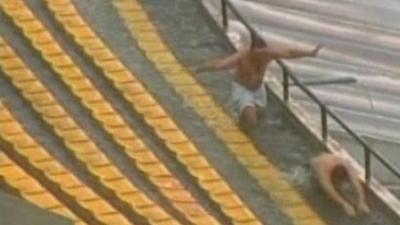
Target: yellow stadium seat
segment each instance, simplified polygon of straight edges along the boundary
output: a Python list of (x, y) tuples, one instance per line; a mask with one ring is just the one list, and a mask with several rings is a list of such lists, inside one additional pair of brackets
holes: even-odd
[(187, 141), (187, 139), (185, 135), (179, 130), (156, 130), (157, 135), (166, 141), (170, 143), (181, 143)]
[(100, 115), (105, 114), (109, 114), (114, 112), (112, 106), (108, 103), (105, 101), (101, 102), (99, 102), (88, 104), (88, 107), (96, 114)]
[(171, 143), (167, 142), (167, 144), (168, 148), (175, 152), (177, 154), (182, 156), (193, 155), (199, 155), (199, 153), (196, 149), (196, 148), (193, 144), (189, 142), (181, 143)]
[(77, 129), (67, 130), (56, 130), (57, 133), (64, 139), (69, 141), (70, 142), (82, 142), (90, 139), (88, 137), (81, 129), (75, 128)]
[(157, 163), (158, 164), (137, 164), (138, 167), (143, 170), (147, 172), (145, 173), (148, 174), (150, 176), (167, 176), (171, 174), (166, 170), (166, 168)]
[(121, 216), (121, 214), (113, 213), (114, 214), (110, 214), (102, 215), (102, 222), (103, 220), (106, 224), (115, 225), (128, 225), (132, 224), (132, 223), (128, 221), (125, 217)]
[(58, 55), (47, 57), (49, 56), (47, 55), (43, 56), (46, 57), (44, 58), (49, 57), (46, 59), (53, 65), (57, 67), (66, 67), (74, 65), (74, 63), (71, 59), (71, 58), (66, 55)]
[(121, 117), (113, 115), (114, 114), (111, 114), (107, 115), (102, 115), (102, 121), (104, 126), (108, 128), (117, 127), (121, 126), (125, 123), (124, 122)]
[(77, 187), (63, 188), (64, 190), (65, 191), (75, 197), (80, 201), (91, 200), (97, 199), (98, 197), (93, 191), (85, 186), (79, 186)]
[(212, 198), (219, 202), (221, 206), (228, 208), (233, 208), (238, 207), (243, 205), (242, 201), (235, 195), (227, 194), (226, 195), (222, 194), (220, 195), (213, 195)]
[(46, 191), (45, 193), (35, 194), (23, 194), (25, 198), (44, 208), (49, 209), (47, 208), (59, 207), (60, 205), (60, 203), (54, 199), (55, 198), (48, 193)]
[(66, 143), (67, 147), (73, 151), (77, 154), (89, 154), (98, 153), (97, 148), (91, 141), (87, 140), (83, 142), (72, 142), (67, 140), (65, 143)]
[[(145, 42), (143, 41), (138, 43), (139, 47), (141, 47), (143, 49), (148, 49), (150, 52), (165, 51), (167, 50), (166, 46), (163, 43), (159, 42)], [(143, 27), (138, 27), (137, 30), (143, 29)], [(152, 30), (147, 30), (150, 31)], [(145, 24), (144, 22), (143, 24)]]
[(44, 116), (48, 118), (56, 118), (67, 117), (67, 115), (63, 108), (60, 106), (56, 104), (52, 105), (46, 106), (43, 107), (40, 107), (40, 109)]
[(114, 137), (116, 139), (128, 139), (134, 137), (136, 137), (135, 136), (131, 129), (125, 126), (126, 127), (120, 127), (108, 128), (107, 131), (111, 133)]
[[(41, 50), (42, 54), (50, 56), (57, 55), (61, 55), (63, 50), (61, 48), (58, 44), (53, 42), (48, 42), (50, 43), (41, 44)], [(38, 39), (41, 40), (43, 39)]]
[(28, 136), (24, 134), (14, 134), (12, 135), (3, 137), (6, 139), (11, 141), (12, 142), (16, 143), (16, 145), (17, 151), (20, 147), (21, 149), (30, 148), (36, 146), (37, 144), (33, 139)]
[(123, 178), (123, 176), (118, 169), (117, 169), (112, 165), (108, 165), (110, 166), (98, 167), (94, 167), (90, 166), (88, 167), (90, 171), (102, 179), (106, 180), (110, 180)]
[(142, 11), (132, 11), (128, 13), (133, 14), (135, 15), (126, 19), (129, 20), (131, 22), (136, 21), (134, 22), (144, 21), (148, 21), (149, 19), (146, 13)]
[(168, 198), (174, 201), (184, 203), (191, 203), (195, 202), (195, 201), (191, 195), (187, 192), (181, 190), (183, 189), (165, 189), (164, 192)]
[(149, 177), (149, 179), (155, 183), (157, 183), (161, 188), (170, 189), (182, 189), (182, 186), (177, 179), (174, 179), (174, 178), (170, 176), (169, 177), (163, 176), (165, 177)]
[(81, 79), (76, 79), (70, 80), (67, 82), (69, 86), (73, 89), (74, 93), (79, 96), (79, 92), (81, 91), (85, 91), (87, 93), (88, 91), (92, 91), (93, 94), (94, 92), (93, 86), (91, 83), (87, 78), (83, 77), (79, 78)]
[[(175, 63), (176, 61), (175, 57), (170, 53), (168, 52), (150, 52), (145, 54), (147, 55), (147, 56), (152, 58), (153, 59), (158, 63), (163, 64)], [(156, 41), (159, 40), (157, 35), (153, 36), (150, 36), (151, 33), (154, 34), (154, 33), (150, 32), (145, 35), (146, 39), (152, 40)]]
[(15, 83), (32, 82), (36, 79), (35, 78), (33, 74), (28, 70), (21, 68), (22, 69), (17, 69), (10, 71), (9, 70), (7, 75), (10, 76)]
[[(125, 71), (125, 69), (123, 65), (119, 62), (115, 60), (111, 60), (113, 61), (103, 62), (103, 67), (106, 72), (116, 72)], [(123, 74), (118, 76), (124, 76), (124, 73), (120, 73)]]
[(193, 217), (192, 220), (196, 221), (196, 224), (219, 224), (213, 219), (211, 219), (210, 215), (199, 205), (193, 202), (178, 202), (177, 205), (189, 215)]
[(224, 130), (224, 131), (217, 130), (217, 135), (221, 137), (222, 139), (228, 143), (247, 143), (250, 141), (248, 137), (247, 137), (241, 132), (237, 130), (232, 131), (228, 131)]
[(144, 144), (141, 139), (137, 138), (130, 138), (132, 139), (127, 139), (122, 141), (118, 140), (115, 140), (119, 143), (125, 148), (129, 151), (140, 151), (147, 150), (146, 146)]
[(96, 49), (100, 49), (104, 48), (103, 44), (98, 38), (95, 38), (91, 39), (76, 39), (76, 43), (77, 41), (80, 45), (85, 46), (85, 49), (89, 49), (92, 50)]
[[(149, 31), (150, 32), (141, 32), (136, 34), (136, 36), (139, 41), (154, 42), (159, 42), (160, 40), (159, 36), (153, 32)], [(154, 52), (156, 54), (160, 52)], [(169, 59), (168, 62), (171, 62)], [(163, 54), (165, 53), (164, 51)]]
[(128, 2), (124, 1), (122, 2), (116, 1), (115, 4), (118, 8), (124, 11), (139, 11), (143, 10), (142, 5), (141, 7), (140, 3), (132, 1)]
[(68, 81), (77, 79), (81, 79), (82, 75), (79, 69), (78, 69), (74, 66), (70, 66), (68, 67), (64, 67), (60, 68), (58, 67), (54, 68), (57, 73), (61, 76), (62, 76), (63, 79)]
[(220, 177), (212, 168), (200, 169), (193, 169), (189, 167), (189, 171), (197, 176), (200, 182), (204, 183), (205, 182), (216, 181), (220, 179)]
[[(104, 64), (104, 62), (99, 63), (99, 64), (100, 67), (104, 67), (106, 76), (110, 79), (117, 83), (121, 84), (122, 83), (128, 83), (136, 81), (136, 80), (128, 71), (124, 70), (118, 70), (119, 66), (112, 67), (114, 66), (110, 64), (115, 61), (109, 61), (109, 63), (108, 64)], [(135, 90), (141, 87), (133, 87), (136, 88), (132, 90)], [(118, 65), (120, 64), (115, 64)]]
[(178, 156), (178, 159), (182, 161), (187, 162), (193, 168), (199, 169), (206, 168), (210, 167), (209, 163), (207, 161), (203, 156), (199, 155), (195, 155), (193, 156)]
[(76, 123), (71, 119), (73, 118), (67, 117), (62, 117), (60, 118), (52, 118), (47, 120), (49, 123), (55, 127), (60, 130), (66, 130), (75, 129), (77, 127)]
[(20, 169), (19, 167), (15, 166), (9, 166), (5, 167), (1, 167), (0, 174), (0, 175), (8, 178), (14, 180), (20, 179), (26, 177), (25, 172)]
[[(143, 21), (143, 22), (138, 23), (134, 26), (131, 27), (137, 32), (155, 32), (156, 30), (156, 29), (151, 22), (147, 21)], [(165, 48), (161, 49), (164, 51), (167, 49)]]
[(48, 31), (44, 30), (43, 32), (38, 32), (31, 35), (31, 36), (33, 39), (35, 44), (39, 45), (43, 47), (44, 44), (48, 44), (49, 45), (48, 50), (51, 50), (51, 47), (57, 48), (55, 45), (54, 40), (50, 33)]
[(52, 6), (53, 10), (57, 11), (57, 13), (61, 16), (76, 16), (77, 14), (77, 13), (73, 7), (74, 6), (68, 5), (69, 6), (60, 5), (57, 7), (53, 7)]
[(8, 121), (1, 123), (0, 124), (0, 130), (5, 134), (10, 135), (15, 134), (22, 133), (22, 127), (17, 123), (12, 122), (14, 121)]
[(57, 19), (67, 26), (78, 27), (82, 27), (86, 24), (85, 23), (80, 17), (81, 16), (69, 16), (67, 17), (61, 16)]
[(10, 184), (12, 186), (27, 194), (40, 193), (46, 192), (45, 191), (34, 179), (26, 178), (24, 179), (19, 179), (15, 180), (7, 179), (6, 182)]
[[(115, 59), (115, 58), (112, 52), (106, 48), (101, 48), (99, 49), (94, 49), (90, 51), (91, 55), (97, 59), (103, 61), (107, 61)], [(101, 42), (101, 40), (98, 41)]]
[(106, 158), (104, 154), (99, 153), (96, 153), (92, 154), (76, 154), (76, 157), (90, 165), (96, 167), (101, 167), (109, 165), (111, 165), (110, 161)]
[(41, 161), (48, 160), (52, 158), (52, 156), (39, 146), (35, 145), (35, 146), (29, 148), (25, 148), (22, 150), (18, 152), (31, 160), (33, 162), (37, 161)]
[(110, 180), (106, 180), (102, 182), (104, 186), (111, 188), (112, 190), (116, 190), (119, 194), (130, 193), (133, 191), (137, 191), (137, 190), (130, 182), (125, 179), (124, 179), (120, 178), (122, 179)]
[(21, 88), (24, 93), (28, 94), (32, 94), (41, 93), (45, 92), (43, 85), (40, 82), (36, 81), (30, 81), (28, 82), (23, 82), (19, 83), (15, 82), (15, 85), (20, 88)]
[(148, 218), (149, 220), (158, 221), (165, 221), (170, 219), (170, 217), (166, 214), (167, 213), (157, 206), (152, 206), (154, 207), (148, 207), (141, 209), (142, 214)]
[(175, 124), (169, 117), (153, 118), (146, 118), (148, 117), (144, 118), (146, 122), (150, 124), (153, 127), (157, 127), (157, 129), (164, 130), (170, 130), (177, 129), (176, 125)]
[(148, 207), (154, 205), (154, 203), (142, 193), (138, 192), (133, 192), (135, 193), (130, 193), (122, 194), (120, 195), (121, 199), (124, 199), (131, 204), (134, 208), (143, 207)]
[[(140, 83), (136, 82), (130, 82), (128, 83), (118, 83), (117, 85), (118, 89), (122, 91), (125, 94), (130, 94), (126, 97), (129, 98), (130, 95), (144, 94), (145, 93), (145, 89), (144, 88)], [(112, 77), (111, 79), (113, 79)]]
[(91, 90), (80, 90), (79, 93), (81, 98), (85, 100), (85, 102), (89, 103), (93, 102), (97, 102), (104, 101), (104, 99), (102, 95), (98, 92), (93, 92), (93, 90), (89, 89)]
[(44, 172), (50, 174), (58, 174), (65, 173), (67, 172), (64, 167), (59, 164), (58, 162), (53, 160), (54, 161), (50, 161), (34, 162), (34, 164), (35, 166), (40, 169)]
[(132, 151), (131, 156), (135, 159), (137, 163), (142, 164), (150, 164), (158, 162), (158, 160), (154, 154), (149, 150), (147, 151), (141, 151), (135, 152), (137, 151)]
[(62, 185), (62, 187), (66, 188), (77, 187), (82, 185), (80, 181), (74, 176), (72, 174), (68, 173), (69, 174), (46, 174), (50, 179)]
[(0, 59), (4, 59), (11, 58), (14, 56), (14, 53), (10, 47), (2, 46), (4, 47), (0, 47)]
[(80, 26), (78, 27), (71, 27), (67, 28), (73, 35), (76, 38), (93, 39), (97, 39), (97, 37), (95, 33), (88, 27), (84, 26)]
[(188, 96), (198, 96), (205, 95), (206, 93), (205, 89), (197, 85), (182, 85), (177, 87), (178, 91), (183, 93)]
[(291, 190), (287, 191), (277, 192), (271, 193), (272, 198), (277, 200), (280, 204), (285, 205), (289, 205), (287, 206), (293, 205), (300, 204), (305, 201), (304, 200), (299, 194), (299, 193), (293, 190)]
[(241, 207), (237, 208), (222, 208), (222, 210), (233, 217), (235, 221), (240, 222), (255, 220), (253, 213), (246, 208), (244, 207)]
[(46, 0), (47, 2), (53, 4), (51, 5), (64, 6), (72, 3), (71, 0)]
[(52, 105), (54, 103), (54, 99), (52, 95), (48, 93), (43, 92), (43, 93), (32, 94), (28, 96), (29, 99), (34, 105), (39, 106), (45, 106)]
[(154, 118), (167, 117), (167, 114), (160, 105), (154, 105), (147, 107), (142, 107), (137, 109), (141, 111), (139, 112), (143, 114), (147, 117), (145, 118)]
[(264, 158), (257, 156), (245, 156), (243, 157), (238, 157), (238, 160), (244, 165), (249, 168), (257, 168), (262, 167), (260, 168), (265, 168), (271, 165), (267, 164)]
[(104, 214), (110, 214), (115, 213), (115, 211), (109, 204), (102, 200), (98, 199), (94, 200), (90, 200), (82, 201), (81, 202), (82, 205), (96, 213), (97, 215)]
[[(42, 24), (39, 21), (33, 20), (29, 21), (24, 21), (22, 24), (22, 28), (25, 33), (36, 33), (43, 32), (45, 29)], [(33, 39), (32, 40), (33, 42)]]
[(7, 70), (11, 70), (20, 69), (24, 68), (24, 65), (21, 60), (20, 60), (16, 58), (12, 57), (10, 58), (2, 59), (1, 65), (3, 70), (5, 70), (7, 73)]
[(211, 192), (215, 195), (220, 195), (225, 194), (232, 193), (232, 191), (228, 185), (224, 182), (220, 181), (212, 181), (210, 182), (203, 182), (203, 187), (207, 190)]

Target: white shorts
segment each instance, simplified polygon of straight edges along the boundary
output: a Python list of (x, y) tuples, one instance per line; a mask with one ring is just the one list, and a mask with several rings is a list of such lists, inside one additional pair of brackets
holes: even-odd
[(232, 89), (232, 101), (235, 113), (237, 117), (239, 117), (243, 111), (244, 108), (248, 106), (257, 106), (261, 108), (264, 108), (267, 104), (267, 94), (264, 85), (262, 85), (256, 90), (251, 90), (236, 82), (233, 82)]

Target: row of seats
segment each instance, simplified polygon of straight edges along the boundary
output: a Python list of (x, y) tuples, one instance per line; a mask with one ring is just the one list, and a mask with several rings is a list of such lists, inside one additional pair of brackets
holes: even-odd
[[(72, 35), (74, 39), (94, 61), (98, 67), (102, 69), (105, 75), (124, 96), (127, 101), (131, 103), (133, 108), (144, 116), (145, 122), (154, 128), (160, 138), (164, 140), (170, 150), (177, 154), (178, 160), (188, 168), (192, 175), (198, 179), (201, 187), (207, 190), (213, 200), (220, 204), (225, 213), (236, 222), (241, 223), (247, 223), (251, 222), (258, 223), (254, 216), (220, 176), (207, 161), (181, 130), (180, 130), (172, 119), (148, 91), (113, 54), (84, 21), (79, 15), (71, 1), (67, 0), (62, 0), (58, 1), (46, 1), (59, 22), (63, 25), (66, 31)], [(83, 38), (78, 30), (85, 30), (87, 34)], [(131, 144), (129, 143), (124, 144), (121, 140), (121, 144), (127, 147)], [(62, 13), (68, 7), (69, 14)], [(166, 195), (170, 198), (174, 197)]]
[(176, 58), (160, 36), (157, 30), (152, 24), (151, 19), (146, 14), (145, 10), (137, 0), (117, 0), (115, 5), (126, 25), (131, 31), (133, 37), (146, 56), (165, 77), (166, 79), (186, 101), (205, 121), (216, 133), (218, 137), (222, 140), (238, 160), (268, 193), (278, 202), (282, 209), (288, 216), (292, 218), (295, 224), (325, 224), (303, 198), (283, 177), (277, 168), (269, 162), (267, 158), (259, 153), (251, 141), (235, 124), (232, 118), (226, 114), (222, 108), (216, 102), (210, 94), (194, 79), (192, 75)]
[[(61, 190), (73, 198), (82, 208), (87, 210), (92, 213), (96, 221), (84, 221), (89, 224), (96, 222), (95, 224), (108, 224), (121, 225), (130, 223), (111, 206), (83, 183), (72, 173), (62, 165), (54, 158), (37, 142), (25, 131), (15, 118), (4, 105), (0, 103), (0, 137), (13, 145), (16, 153), (27, 158), (31, 166), (44, 172), (45, 178), (59, 185)], [(39, 189), (36, 182), (26, 179), (14, 179), (12, 174), (7, 172), (6, 168), (2, 168), (2, 174), (10, 185), (22, 191), (27, 196), (40, 192), (45, 190)], [(29, 199), (39, 206), (42, 206), (47, 204), (56, 203), (53, 198), (48, 195), (45, 200), (36, 198), (32, 195)], [(64, 215), (71, 218), (69, 212), (65, 210), (59, 212), (66, 212)], [(11, 163), (1, 163), (6, 167)], [(5, 49), (3, 44), (1, 48), (0, 52)], [(21, 71), (16, 68), (15, 71)], [(16, 170), (13, 172), (22, 172)], [(4, 61), (2, 59), (0, 63)], [(2, 43), (0, 38), (0, 43)], [(69, 210), (74, 211), (74, 209)]]
[[(194, 224), (217, 224), (217, 221), (206, 211), (201, 206), (175, 177), (152, 152), (137, 136), (135, 133), (110, 106), (106, 115), (93, 113), (94, 117), (103, 124), (104, 129), (122, 146), (126, 154), (137, 162), (137, 167), (143, 171), (149, 178), (170, 201), (179, 210)], [(92, 59), (97, 66), (102, 70), (107, 78), (120, 90), (124, 90), (131, 101), (142, 104), (136, 104), (141, 110), (154, 117), (158, 117), (162, 116), (163, 111), (159, 105), (152, 99), (148, 95), (145, 89), (135, 78), (130, 72), (116, 57), (82, 18), (70, 0), (47, 0), (48, 8), (52, 11), (56, 18), (65, 29)], [(102, 98), (102, 95), (92, 87), (90, 96), (82, 92), (75, 92), (90, 110), (95, 110), (95, 104), (91, 100), (93, 96), (97, 96), (96, 102), (102, 102), (106, 105), (110, 105)], [(64, 10), (68, 9), (69, 13), (65, 15)], [(86, 32), (82, 34), (83, 29)], [(70, 86), (74, 89), (73, 85)]]
[(0, 151), (0, 175), (8, 185), (18, 190), (20, 195), (25, 199), (30, 202), (42, 208), (55, 213), (61, 215), (74, 221), (74, 225), (86, 225), (86, 223), (79, 218), (72, 212), (61, 202), (51, 193), (39, 183), (32, 177), (28, 174), (18, 165), (13, 161), (5, 154)]
[[(2, 52), (7, 54), (4, 59), (0, 62), (5, 74), (10, 78), (13, 84), (32, 105), (37, 112), (41, 115), (45, 122), (51, 126), (55, 132), (64, 142), (68, 148), (76, 157), (80, 161), (86, 165), (91, 174), (99, 178), (105, 187), (116, 193), (117, 199), (107, 199), (111, 202), (117, 201), (124, 202), (131, 207), (132, 210), (144, 216), (150, 221), (155, 224), (167, 223), (172, 224), (180, 224), (161, 208), (129, 182), (98, 148), (81, 128), (76, 123), (67, 113), (63, 107), (59, 104), (55, 98), (41, 82), (18, 57), (13, 50), (3, 40)], [(24, 30), (24, 34), (34, 43), (36, 48), (42, 53), (44, 58), (51, 64), (54, 69), (59, 71), (58, 74), (66, 79), (74, 74), (81, 77), (81, 72), (67, 55), (62, 50), (41, 23), (37, 20), (26, 6), (24, 2), (12, 0), (13, 1), (1, 1), (0, 4), (4, 11), (13, 18), (16, 23)], [(99, 199), (98, 201), (91, 201), (95, 207), (99, 204), (100, 213), (115, 214), (121, 224), (130, 224), (120, 214), (103, 200)], [(51, 54), (47, 54), (42, 47), (48, 45), (58, 46), (57, 50)], [(77, 87), (78, 91), (86, 88), (88, 83), (84, 79), (79, 79), (74, 81), (81, 84)], [(99, 115), (103, 109), (107, 113), (107, 108), (99, 104)], [(36, 24), (35, 32), (30, 31), (31, 24)], [(25, 18), (21, 21), (17, 15), (23, 14)], [(48, 36), (46, 42), (39, 37)], [(54, 159), (54, 165), (59, 166), (59, 163)], [(96, 208), (90, 210), (98, 210)]]

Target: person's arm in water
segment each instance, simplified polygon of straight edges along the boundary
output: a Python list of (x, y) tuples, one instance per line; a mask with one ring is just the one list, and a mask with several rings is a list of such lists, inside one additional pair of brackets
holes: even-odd
[(289, 59), (305, 57), (314, 57), (318, 55), (318, 53), (323, 46), (319, 44), (314, 49), (310, 50), (308, 50), (300, 48), (280, 47), (280, 48), (267, 47), (266, 50), (266, 55), (267, 53), (269, 58), (277, 59), (281, 58), (285, 59)]
[(311, 164), (314, 169), (316, 173), (317, 178), (322, 188), (333, 201), (338, 204), (344, 209), (347, 214), (351, 216), (355, 216), (355, 211), (353, 207), (337, 192), (332, 182), (331, 177), (331, 172), (332, 172), (327, 166), (326, 162), (322, 160), (319, 160), (319, 158), (316, 158), (311, 161)]
[(221, 70), (234, 68), (235, 66), (238, 62), (240, 58), (244, 55), (246, 50), (245, 49), (241, 49), (229, 56), (217, 59), (207, 62), (202, 65), (193, 67), (193, 71), (198, 73), (206, 71)]
[(365, 194), (364, 189), (361, 184), (356, 172), (352, 166), (347, 162), (346, 161), (344, 166), (349, 176), (350, 181), (358, 196), (357, 209), (362, 212), (365, 213), (369, 213), (369, 208), (365, 200)]

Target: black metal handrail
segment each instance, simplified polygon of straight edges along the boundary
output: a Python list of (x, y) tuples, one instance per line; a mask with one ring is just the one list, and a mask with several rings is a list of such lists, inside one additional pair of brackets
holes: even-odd
[[(400, 171), (393, 165), (392, 165), (388, 159), (368, 145), (368, 143), (356, 133), (346, 124), (314, 94), (295, 76), (287, 65), (283, 61), (278, 59), (277, 62), (283, 72), (283, 77), (282, 81), (283, 89), (283, 97), (285, 102), (289, 103), (289, 88), (293, 84), (299, 88), (319, 106), (321, 117), (321, 134), (323, 141), (327, 142), (328, 136), (328, 116), (336, 122), (357, 142), (364, 148), (364, 155), (365, 179), (368, 185), (370, 183), (371, 175), (371, 155), (375, 157), (382, 164), (400, 180)], [(262, 41), (266, 44), (259, 34), (247, 23), (229, 0), (221, 0), (223, 23), (224, 30), (227, 30), (228, 25), (228, 7), (237, 19), (247, 28), (250, 33), (251, 39), (251, 46), (255, 40)], [(294, 82), (290, 85), (289, 79), (290, 79)]]

